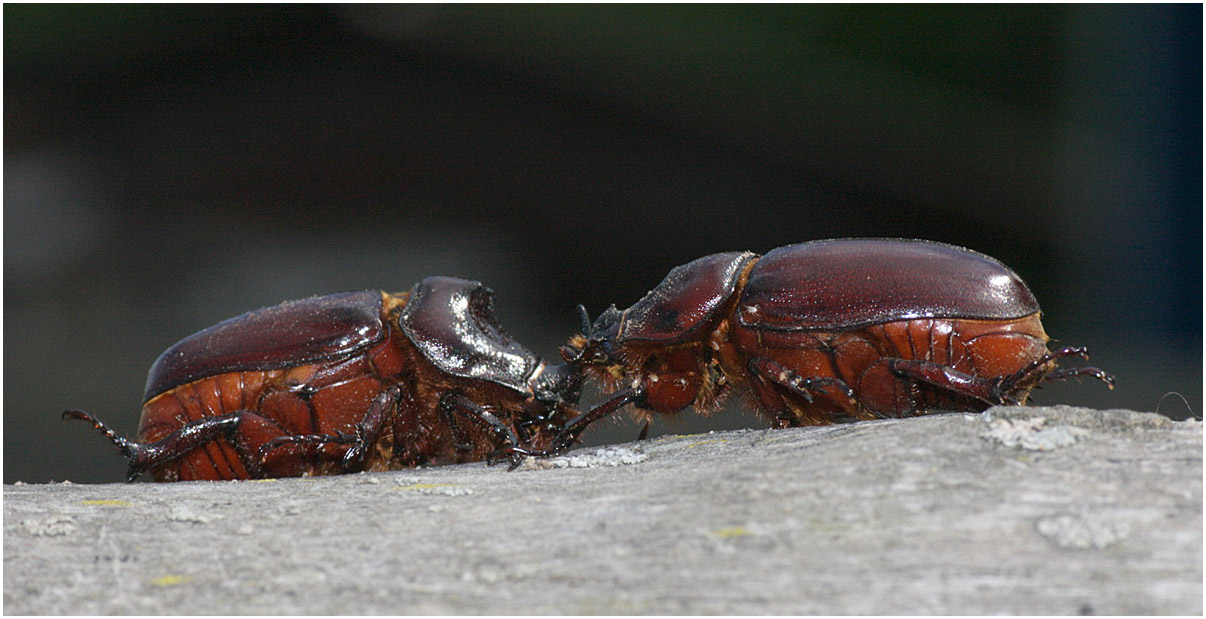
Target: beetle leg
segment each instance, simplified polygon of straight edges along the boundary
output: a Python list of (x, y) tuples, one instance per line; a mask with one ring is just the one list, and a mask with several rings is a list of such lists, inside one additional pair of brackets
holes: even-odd
[(572, 444), (578, 440), (581, 433), (591, 424), (598, 420), (611, 414), (628, 404), (642, 401), (645, 396), (643, 388), (627, 388), (616, 392), (603, 402), (569, 422), (553, 441), (552, 452), (561, 453), (569, 449)]
[(1114, 376), (1095, 367), (1090, 367), (1045, 371), (1046, 367), (1050, 362), (1066, 357), (1079, 357), (1088, 360), (1088, 350), (1083, 347), (1066, 347), (1059, 350), (1048, 353), (1011, 375), (1003, 379), (1001, 387), (1003, 391), (1010, 393), (1019, 389), (1036, 385), (1043, 382), (1066, 379), (1075, 376), (1090, 376), (1104, 382), (1112, 389), (1114, 385)]
[(155, 443), (138, 443), (122, 437), (103, 423), (87, 412), (79, 410), (67, 410), (62, 415), (63, 419), (72, 418), (87, 421), (107, 436), (129, 460), (127, 482), (132, 482), (143, 472), (149, 469), (175, 460), (219, 437), (227, 437), (234, 444), (233, 437), (240, 423), (243, 410), (225, 415), (206, 417), (185, 425)]
[(855, 398), (854, 392), (843, 379), (832, 377), (802, 377), (777, 362), (767, 358), (754, 358), (749, 363), (750, 370), (773, 383), (781, 385), (804, 397), (806, 401), (812, 403), (812, 393), (818, 391), (824, 387), (831, 387), (841, 391), (849, 401), (853, 402)]
[[(341, 433), (331, 435), (321, 434), (295, 435), (286, 435), (278, 436), (262, 444), (257, 451), (249, 471), (251, 478), (260, 477), (263, 472), (270, 470), (270, 460), (275, 450), (285, 446), (301, 446), (314, 447), (313, 452), (317, 453), (323, 446), (331, 444), (357, 444), (357, 435)], [(298, 457), (297, 451), (288, 452), (288, 457)]]
[(262, 444), (256, 454), (255, 465), (262, 470), (267, 470), (271, 453), (278, 448), (288, 445), (301, 445), (321, 447), (330, 444), (347, 444), (351, 445), (341, 458), (341, 473), (346, 473), (363, 470), (365, 456), (369, 447), (375, 444), (388, 417), (387, 412), (396, 405), (401, 395), (401, 389), (395, 384), (373, 399), (362, 421), (357, 423), (354, 434), (339, 432), (331, 434), (285, 435), (276, 437)]
[(515, 443), (514, 433), (495, 415), (470, 399), (456, 393), (446, 393), (440, 400), (439, 409), (452, 433), (452, 444), (456, 446), (457, 451), (473, 451), (474, 445), (457, 420), (457, 413), (467, 416), (469, 420), (480, 426), (489, 426), (495, 433), (510, 434), (511, 443)]
[(397, 385), (393, 385), (374, 399), (362, 421), (356, 425), (356, 440), (352, 447), (343, 455), (342, 466), (344, 471), (363, 470), (368, 449), (376, 443), (389, 417), (386, 413), (397, 407), (402, 395), (401, 388)]
[(465, 436), (456, 422), (456, 413), (460, 413), (467, 419), (482, 428), (494, 431), (496, 444), (517, 445), (515, 433), (494, 414), (484, 407), (458, 393), (447, 393), (440, 399), (440, 408), (445, 414), (453, 430), (457, 448), (463, 451), (471, 450), (474, 446)]
[[(270, 458), (277, 449), (287, 446), (314, 446), (320, 448), (328, 444), (355, 444), (358, 436), (341, 432), (334, 434), (283, 435), (275, 437), (264, 443), (257, 450), (254, 461), (260, 471), (267, 470)], [(296, 451), (289, 455), (296, 456)]]
[(1082, 368), (1060, 369), (1056, 370), (1044, 376), (1041, 382), (1048, 382), (1058, 380), (1063, 380), (1077, 376), (1088, 376), (1105, 382), (1110, 389), (1114, 388), (1115, 381), (1114, 376), (1096, 367), (1080, 367)]
[(1085, 348), (1069, 347), (1045, 354), (1011, 375), (995, 378), (978, 378), (933, 362), (916, 360), (887, 359), (890, 369), (899, 376), (918, 380), (993, 404), (1003, 404), (1018, 405), (1022, 403), (1016, 394), (1026, 392), (1042, 382), (1069, 378), (1075, 376), (1090, 376), (1103, 381), (1112, 388), (1114, 381), (1113, 376), (1097, 368), (1090, 367), (1059, 370), (1050, 369), (1050, 363), (1064, 357), (1074, 357), (1088, 358)]
[(794, 419), (794, 415), (781, 395), (774, 390), (764, 377), (754, 373), (753, 380), (750, 381), (754, 392), (760, 403), (763, 410), (770, 414), (772, 418), (772, 427), (779, 429), (790, 427)]
[[(840, 391), (853, 406), (856, 395), (843, 379), (832, 377), (803, 377), (772, 359), (761, 357), (750, 359), (747, 365), (750, 372), (761, 379), (762, 389), (769, 389), (770, 384), (780, 385), (803, 398), (809, 404), (813, 403), (813, 394), (827, 387)], [(759, 381), (755, 381), (755, 388), (761, 401), (774, 416), (775, 427), (781, 428), (796, 425), (796, 417), (781, 398), (771, 398), (769, 394), (764, 395), (758, 388)], [(768, 406), (777, 403), (777, 407)]]
[(607, 399), (590, 410), (577, 416), (566, 425), (553, 441), (551, 448), (544, 450), (537, 450), (513, 445), (499, 450), (491, 454), (492, 458), (507, 457), (511, 459), (511, 469), (517, 467), (523, 455), (544, 458), (556, 456), (566, 451), (577, 441), (580, 434), (592, 423), (613, 413), (628, 404), (642, 401), (645, 395), (643, 389), (634, 387), (620, 390), (614, 393)]
[(451, 404), (442, 399), (439, 402), (438, 409), (451, 433), (454, 447), (459, 451), (465, 452), (472, 450), (472, 445), (457, 421), (455, 412)]
[(929, 361), (894, 358), (884, 359), (892, 373), (901, 377), (919, 381), (993, 404), (1020, 404), (1012, 395), (1012, 390), (1003, 388), (1004, 380), (1000, 378), (983, 378), (972, 376), (941, 364)]
[(642, 441), (646, 440), (647, 436), (651, 423), (652, 418), (648, 418), (645, 422), (640, 432), (637, 440)]

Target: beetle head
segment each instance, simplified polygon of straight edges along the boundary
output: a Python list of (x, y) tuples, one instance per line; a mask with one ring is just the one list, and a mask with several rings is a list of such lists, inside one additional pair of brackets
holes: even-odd
[(526, 408), (526, 417), (518, 422), (517, 429), (523, 443), (530, 444), (540, 436), (549, 441), (559, 433), (571, 419), (578, 415), (576, 404), (580, 398), (583, 381), (581, 369), (571, 364), (546, 365), (531, 386), (534, 399)]
[(580, 369), (572, 364), (560, 364), (556, 365), (547, 365), (533, 386), (533, 393), (536, 399), (547, 408), (551, 410), (565, 404), (576, 405), (581, 395), (581, 390), (583, 381)]
[(594, 365), (605, 365), (613, 363), (615, 358), (614, 339), (619, 330), (622, 314), (614, 305), (609, 306), (592, 324), (587, 311), (583, 305), (579, 305), (580, 334), (573, 336), (568, 345), (560, 348), (561, 357), (571, 366), (580, 367)]

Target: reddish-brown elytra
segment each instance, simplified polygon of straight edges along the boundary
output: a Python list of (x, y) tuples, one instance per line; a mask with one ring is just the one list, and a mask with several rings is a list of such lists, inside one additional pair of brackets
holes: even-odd
[(477, 282), (432, 276), (401, 295), (366, 290), (315, 297), (250, 312), (194, 334), (166, 350), (150, 369), (136, 442), (121, 437), (90, 414), (72, 410), (63, 416), (89, 421), (108, 436), (130, 460), (129, 480), (148, 470), (158, 481), (235, 479), (330, 474), (480, 460), (507, 446), (544, 449), (574, 412), (581, 385), (580, 371), (567, 365), (550, 366), (505, 334), (494, 318), (491, 291)]
[(811, 242), (779, 248), (761, 257), (748, 252), (714, 254), (673, 269), (664, 281), (624, 312), (610, 307), (591, 325), (582, 307), (583, 331), (561, 350), (565, 359), (581, 364), (612, 393), (602, 404), (568, 423), (551, 452), (564, 451), (591, 422), (631, 402), (647, 425), (655, 413), (672, 413), (689, 406), (707, 414), (734, 390), (746, 393), (755, 407), (777, 427), (920, 415), (932, 410), (979, 411), (993, 404), (1022, 403), (1040, 382), (1085, 375), (1113, 384), (1112, 376), (1096, 368), (1056, 369), (1059, 358), (1088, 356), (1083, 347), (1048, 351), (1038, 303), (1020, 277), (999, 261), (968, 249), (927, 241), (884, 239), (843, 239)]

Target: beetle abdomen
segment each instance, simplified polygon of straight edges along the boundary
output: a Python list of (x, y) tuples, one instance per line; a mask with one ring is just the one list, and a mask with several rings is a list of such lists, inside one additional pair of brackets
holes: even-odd
[[(909, 416), (932, 410), (982, 410), (990, 404), (974, 397), (897, 375), (890, 364), (897, 360), (930, 362), (974, 378), (992, 378), (1012, 375), (1047, 353), (1047, 337), (1036, 313), (1016, 320), (917, 319), (888, 322), (847, 331), (824, 332), (768, 331), (740, 328), (736, 332), (738, 346), (749, 354), (768, 358), (799, 377), (840, 379), (853, 390), (854, 402), (835, 392), (808, 401), (798, 396), (788, 397), (799, 423), (816, 424), (843, 420)], [(1006, 394), (1023, 401), (1031, 388), (1025, 385), (1024, 390)]]
[[(841, 376), (854, 390), (860, 407), (874, 416), (905, 416), (933, 410), (983, 410), (989, 403), (957, 392), (896, 375), (888, 364), (890, 359), (914, 360), (934, 363), (974, 378), (992, 378), (1010, 376), (1046, 354), (1046, 337), (1037, 314), (1019, 320), (1009, 321), (940, 320), (920, 319), (881, 324), (846, 334), (848, 344), (834, 349), (834, 363)], [(854, 354), (857, 340), (876, 348), (876, 358), (868, 364), (862, 355)], [(1007, 394), (1023, 401), (1029, 391)]]
[[(241, 412), (242, 416), (237, 435), (238, 448), (225, 438), (214, 440), (153, 472), (159, 480), (242, 479), (254, 476), (247, 471), (239, 452), (252, 453), (273, 439), (284, 436), (354, 434), (372, 400), (394, 381), (405, 364), (392, 337), (388, 337), (370, 351), (345, 358), (277, 370), (243, 371), (229, 372), (192, 381), (173, 388), (153, 398), (144, 405), (138, 436), (139, 442), (154, 443), (191, 422)], [(347, 445), (331, 444), (301, 456), (277, 458), (275, 467), (257, 474), (275, 476), (319, 475), (335, 469)], [(369, 456), (369, 467), (380, 456), (374, 452)]]
[(775, 249), (760, 259), (751, 272), (736, 311), (741, 325), (762, 329), (792, 331), (797, 330), (844, 331), (879, 323), (919, 318), (961, 318), (995, 320), (1017, 319), (1039, 312), (1039, 305), (1025, 284), (1012, 270), (993, 258), (963, 248), (927, 241), (883, 239), (847, 239), (803, 243)]

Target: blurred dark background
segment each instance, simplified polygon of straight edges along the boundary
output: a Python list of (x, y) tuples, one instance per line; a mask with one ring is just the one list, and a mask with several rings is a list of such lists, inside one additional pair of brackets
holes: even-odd
[[(514, 336), (547, 357), (576, 329), (574, 306), (630, 305), (675, 266), (712, 252), (769, 249), (805, 240), (852, 236), (922, 237), (970, 247), (1007, 262), (1027, 280), (1043, 305), (1047, 330), (1061, 344), (1090, 346), (1094, 363), (1117, 374), (1117, 390), (1088, 382), (1045, 388), (1035, 402), (1137, 409), (1182, 418), (1202, 411), (1202, 9), (1200, 5), (816, 6), (361, 6), (4, 5), (4, 481), (120, 481), (125, 464), (103, 437), (84, 424), (59, 421), (63, 408), (85, 407), (126, 433), (135, 431), (146, 370), (162, 350), (192, 332), (248, 310), (321, 293), (367, 288), (403, 291), (428, 274), (480, 279), (496, 291), (499, 318)], [(765, 425), (739, 407), (711, 418), (658, 422), (657, 433)], [(638, 429), (631, 422), (599, 423), (589, 442), (632, 440)]]

